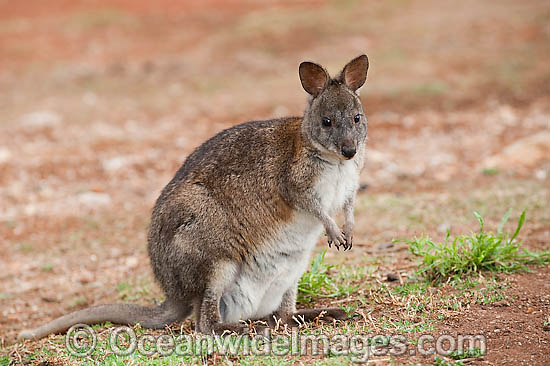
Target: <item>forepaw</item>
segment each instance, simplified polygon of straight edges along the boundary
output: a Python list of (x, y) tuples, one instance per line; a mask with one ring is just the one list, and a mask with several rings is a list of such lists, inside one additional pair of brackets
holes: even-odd
[(338, 227), (328, 230), (327, 229), (328, 244), (331, 248), (333, 243), (339, 251), (339, 249), (341, 245), (344, 249), (344, 250), (348, 249), (348, 244), (345, 236), (343, 232), (339, 230), (339, 228)]

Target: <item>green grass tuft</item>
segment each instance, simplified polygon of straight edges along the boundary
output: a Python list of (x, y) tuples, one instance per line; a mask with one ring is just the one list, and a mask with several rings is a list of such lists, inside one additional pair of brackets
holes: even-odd
[(310, 270), (304, 273), (299, 282), (297, 300), (299, 303), (308, 304), (313, 302), (314, 298), (319, 296), (322, 294), (332, 293), (336, 292), (337, 287), (328, 273), (334, 267), (331, 265), (327, 265), (324, 261), (326, 250), (313, 258)]
[(478, 347), (472, 347), (462, 351), (455, 351), (450, 354), (450, 357), (454, 359), (455, 360), (459, 360), (480, 357), (484, 355), (484, 352)]
[(304, 273), (298, 284), (297, 303), (309, 304), (318, 298), (335, 298), (345, 296), (349, 296), (358, 290), (360, 281), (367, 275), (372, 268), (365, 266), (360, 269), (343, 266), (339, 266), (336, 272), (334, 265), (329, 265), (324, 261), (326, 250), (313, 257), (310, 270)]
[(451, 240), (449, 231), (444, 242), (440, 243), (434, 242), (427, 236), (416, 237), (412, 240), (403, 239), (399, 240), (407, 243), (412, 254), (421, 257), (421, 262), (417, 274), (435, 283), (443, 282), (449, 279), (456, 279), (482, 271), (505, 272), (511, 272), (525, 269), (528, 264), (550, 264), (550, 251), (539, 253), (532, 252), (525, 249), (520, 250), (520, 243), (515, 241), (525, 221), (525, 211), (521, 213), (514, 235), (505, 234), (502, 230), (510, 215), (509, 210), (502, 219), (496, 234), (484, 232), (484, 220), (477, 212), (473, 212), (480, 225), (480, 231), (476, 234), (458, 236)]
[(482, 174), (488, 176), (496, 175), (500, 173), (500, 170), (497, 168), (486, 168), (482, 170)]

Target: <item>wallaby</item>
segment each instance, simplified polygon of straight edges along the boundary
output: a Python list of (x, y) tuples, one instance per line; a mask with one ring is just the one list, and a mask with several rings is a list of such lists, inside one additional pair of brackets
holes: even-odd
[[(357, 90), (366, 82), (369, 63), (366, 55), (361, 55), (348, 63), (336, 78), (331, 78), (323, 67), (309, 61), (299, 65), (299, 76), (303, 87), (309, 95), (304, 116), (244, 123), (222, 131), (201, 145), (188, 157), (156, 201), (148, 233), (148, 252), (155, 277), (165, 294), (166, 300), (156, 308), (127, 304), (116, 304), (95, 306), (68, 314), (37, 328), (21, 331), (19, 339), (37, 339), (55, 332), (61, 332), (78, 323), (95, 324), (105, 322), (132, 325), (139, 323), (146, 328), (162, 328), (194, 314), (196, 330), (208, 334), (244, 330), (243, 319), (263, 319), (273, 326), (273, 320), (294, 325), (297, 318), (307, 321), (320, 317), (343, 319), (347, 313), (337, 308), (296, 310), (297, 283), (307, 267), (311, 252), (324, 228), (330, 245), (351, 249), (354, 222), (353, 209), (360, 171), (363, 167), (368, 125)], [(343, 208), (345, 222), (341, 231), (331, 216)]]

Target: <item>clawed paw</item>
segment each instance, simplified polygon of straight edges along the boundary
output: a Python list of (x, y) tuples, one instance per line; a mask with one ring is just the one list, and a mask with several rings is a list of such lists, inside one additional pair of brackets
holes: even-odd
[(340, 246), (344, 246), (346, 242), (343, 234), (344, 233), (338, 232), (331, 235), (332, 234), (327, 234), (328, 238), (328, 243), (330, 248), (331, 247), (333, 243), (338, 250), (339, 250)]
[(331, 234), (327, 233), (328, 239), (328, 244), (331, 248), (333, 243), (338, 250), (339, 250), (341, 246), (346, 250), (350, 250), (352, 247), (352, 237), (346, 237), (345, 233), (342, 232), (338, 230), (336, 233)]
[(340, 228), (335, 223), (325, 226), (325, 230), (327, 234), (328, 240), (328, 245), (330, 249), (333, 243), (339, 251), (341, 246), (346, 250), (350, 250), (353, 245), (352, 240), (352, 236), (351, 234), (352, 230), (344, 226), (344, 230), (340, 230)]

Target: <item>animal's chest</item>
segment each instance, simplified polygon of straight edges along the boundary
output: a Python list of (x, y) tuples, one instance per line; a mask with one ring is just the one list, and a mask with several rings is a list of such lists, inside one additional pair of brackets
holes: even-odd
[(341, 209), (348, 198), (354, 195), (357, 188), (359, 175), (359, 170), (356, 164), (352, 161), (346, 161), (339, 164), (328, 166), (320, 175), (315, 183), (315, 189), (320, 199), (323, 209), (332, 214)]

